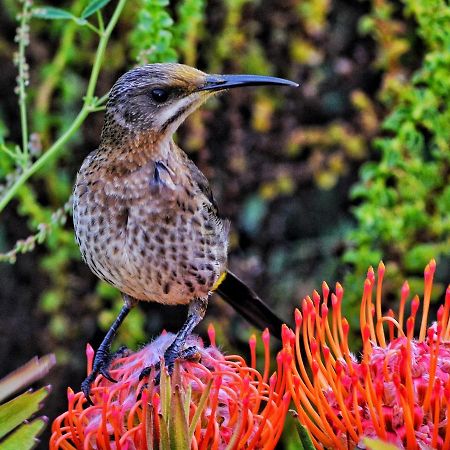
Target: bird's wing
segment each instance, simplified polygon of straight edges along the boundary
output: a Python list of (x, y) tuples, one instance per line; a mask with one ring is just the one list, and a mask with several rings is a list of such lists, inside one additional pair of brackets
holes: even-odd
[[(216, 292), (240, 314), (253, 325), (263, 330), (266, 328), (275, 336), (281, 339), (281, 326), (286, 322), (280, 319), (258, 296), (255, 292), (251, 289), (231, 271), (227, 271), (223, 280), (217, 287)], [(210, 203), (211, 213), (228, 228), (230, 222), (226, 221), (222, 221), (219, 217), (218, 207), (211, 190), (208, 180), (192, 161), (187, 158), (187, 162), (192, 175), (198, 186), (201, 191)]]
[(210, 204), (213, 210), (214, 214), (218, 215), (218, 206), (213, 195), (209, 182), (205, 175), (201, 171), (195, 164), (193, 161), (188, 158), (186, 154), (184, 154), (186, 164), (194, 181), (197, 185), (199, 189), (205, 197)]

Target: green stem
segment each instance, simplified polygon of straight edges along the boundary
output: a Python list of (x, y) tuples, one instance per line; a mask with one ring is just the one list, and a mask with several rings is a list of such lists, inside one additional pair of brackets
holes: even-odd
[(119, 18), (127, 0), (119, 0), (119, 1), (104, 33), (101, 35), (97, 49), (93, 68), (92, 69), (83, 105), (80, 111), (67, 131), (37, 160), (21, 174), (0, 200), (0, 213), (5, 208), (12, 199), (23, 184), (52, 158), (58, 155), (63, 148), (64, 145), (80, 127), (93, 108), (98, 106), (97, 100), (93, 97), (106, 47), (112, 32)]
[(108, 92), (102, 96), (103, 97), (98, 98), (97, 105), (102, 105), (106, 104), (107, 99), (108, 101), (109, 96), (109, 92)]
[(88, 21), (86, 21), (86, 23), (82, 26), (86, 26), (101, 37), (102, 33), (98, 28), (93, 25)]
[[(3, 144), (3, 145), (0, 146), (0, 150), (9, 156), (13, 161), (17, 159), (18, 157), (17, 153), (11, 151), (7, 146)], [(20, 153), (20, 150), (19, 151)]]
[(96, 58), (94, 64), (88, 86), (85, 98), (85, 102), (91, 102), (93, 97), (99, 73), (103, 59), (103, 56), (110, 36), (118, 20), (127, 0), (120, 0), (107, 27), (102, 35), (98, 45)]
[(98, 24), (99, 28), (102, 33), (104, 32), (104, 23), (102, 14), (100, 10), (95, 14), (97, 14)]
[(107, 108), (106, 107), (105, 105), (101, 106), (93, 106), (89, 107), (89, 113), (97, 112), (102, 111), (103, 111)]
[(59, 151), (67, 141), (79, 128), (89, 113), (88, 106), (84, 105), (75, 119), (69, 128), (46, 152), (18, 177), (14, 183), (0, 200), (0, 211), (2, 211), (17, 193), (21, 186), (36, 172), (40, 169), (53, 157), (59, 153)]
[(28, 40), (26, 27), (29, 16), (29, 2), (24, 2), (20, 23), (19, 38), (19, 50), (18, 65), (19, 73), (18, 80), (19, 102), (20, 116), (22, 136), (22, 163), (28, 161), (28, 129), (26, 105), (26, 90), (25, 86), (27, 74), (26, 73), (26, 69), (25, 50)]

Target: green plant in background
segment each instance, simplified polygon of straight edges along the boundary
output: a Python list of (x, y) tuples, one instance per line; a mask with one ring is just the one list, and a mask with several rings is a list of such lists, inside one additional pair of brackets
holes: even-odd
[[(70, 159), (70, 152), (77, 144), (79, 130), (88, 116), (103, 109), (108, 95), (98, 98), (96, 94), (100, 71), (111, 35), (125, 5), (125, 0), (117, 2), (108, 21), (104, 22), (102, 9), (110, 1), (106, 0), (76, 0), (70, 10), (52, 7), (39, 7), (27, 0), (22, 2), (22, 11), (16, 11), (12, 5), (9, 10), (11, 14), (17, 13), (20, 24), (16, 38), (19, 48), (15, 61), (18, 68), (18, 89), (22, 139), (21, 145), (16, 145), (6, 139), (7, 131), (4, 127), (0, 130), (0, 146), (4, 155), (0, 160), (0, 178), (6, 181), (1, 186), (0, 211), (4, 209), (14, 197), (18, 200), (17, 213), (27, 218), (29, 228), (38, 231), (28, 237), (20, 240), (11, 249), (0, 255), (0, 261), (14, 262), (18, 254), (33, 250), (37, 244), (45, 243), (49, 251), (40, 261), (40, 266), (48, 274), (50, 286), (42, 295), (40, 301), (41, 310), (50, 315), (49, 332), (53, 337), (62, 342), (69, 333), (75, 331), (76, 325), (68, 320), (69, 311), (61, 312), (75, 299), (70, 274), (71, 262), (80, 259), (73, 237), (72, 230), (64, 227), (71, 208), (71, 195), (73, 172), (65, 168), (59, 169), (56, 163), (64, 157), (66, 164)], [(46, 19), (53, 29), (61, 35), (59, 47), (50, 61), (40, 67), (40, 83), (28, 87), (30, 69), (25, 59), (25, 50), (30, 41), (30, 22), (34, 16), (33, 25), (39, 28), (43, 22), (36, 19)], [(91, 73), (86, 86), (76, 73), (75, 66), (84, 60), (89, 62)], [(55, 348), (60, 362), (67, 360), (68, 355), (64, 347)], [(75, 39), (81, 39), (81, 51), (75, 52)], [(37, 196), (42, 195), (42, 185), (47, 198), (46, 202)], [(95, 48), (94, 53), (85, 51), (91, 46)]]
[[(107, 43), (125, 5), (125, 0), (119, 1), (109, 23), (105, 27), (99, 11), (108, 1), (92, 0), (79, 17), (74, 16), (70, 12), (57, 8), (47, 7), (37, 8), (33, 11), (30, 10), (31, 1), (24, 0), (17, 39), (19, 43), (19, 55), (17, 61), (19, 70), (18, 83), (19, 101), (22, 135), (22, 147), (8, 145), (4, 140), (1, 146), (2, 151), (12, 158), (22, 170), (12, 184), (5, 189), (0, 201), (0, 212), (4, 209), (30, 177), (54, 158), (61, 154), (67, 142), (79, 128), (89, 114), (103, 108), (107, 97), (97, 98), (94, 94)], [(73, 20), (81, 26), (87, 25), (99, 35), (98, 45), (95, 59), (81, 109), (69, 128), (43, 154), (33, 161), (29, 151), (28, 123), (26, 105), (26, 96), (25, 87), (28, 83), (28, 67), (24, 55), (24, 49), (29, 41), (29, 22), (32, 14), (37, 17), (52, 20)], [(98, 28), (88, 22), (88, 17), (97, 12)]]
[[(354, 123), (349, 123), (348, 118), (335, 118), (331, 123), (317, 126), (307, 126), (301, 124), (291, 132), (286, 150), (286, 154), (294, 160), (306, 155), (307, 161), (313, 180), (320, 189), (328, 190), (333, 189), (352, 167), (352, 162), (364, 160), (368, 155), (367, 148), (370, 140), (378, 129), (378, 121), (372, 104), (363, 91), (353, 91), (350, 101), (358, 114)], [(296, 5), (296, 11), (300, 25), (290, 40), (290, 54), (294, 61), (310, 69), (310, 77), (305, 81), (304, 89), (305, 93), (316, 91), (322, 83), (328, 80), (330, 68), (320, 42), (330, 37), (332, 32), (327, 17), (333, 6), (332, 2), (328, 0), (308, 0), (300, 2)], [(331, 92), (323, 94), (327, 103), (338, 112), (339, 106), (344, 100)], [(351, 61), (341, 58), (336, 63), (336, 69), (343, 72), (350, 70)]]
[(132, 56), (142, 64), (161, 62), (173, 62), (177, 61), (177, 54), (173, 46), (173, 34), (172, 30), (174, 22), (167, 9), (170, 0), (158, 0), (156, 1), (140, 0), (140, 9), (137, 16), (137, 21), (133, 31), (130, 34), (129, 38), (132, 50)]
[[(347, 235), (351, 246), (344, 255), (344, 261), (353, 265), (352, 274), (346, 277), (345, 284), (348, 288), (356, 285), (357, 280), (362, 279), (367, 265), (374, 265), (383, 257), (390, 265), (392, 289), (397, 290), (406, 276), (416, 290), (420, 284), (420, 269), (431, 258), (450, 257), (450, 56), (448, 50), (450, 46), (450, 6), (444, 1), (406, 0), (403, 12), (408, 18), (417, 22), (417, 35), (423, 43), (425, 52), (419, 68), (407, 76), (404, 69), (400, 70), (398, 56), (405, 53), (410, 46), (406, 42), (406, 30), (393, 19), (395, 11), (390, 1), (374, 2), (372, 14), (362, 22), (363, 28), (374, 36), (380, 44), (378, 62), (386, 72), (381, 98), (391, 111), (381, 126), (385, 136), (375, 139), (374, 146), (379, 153), (380, 160), (363, 163), (360, 174), (360, 180), (352, 190), (352, 198), (361, 202), (354, 210), (358, 226)], [(397, 36), (388, 43), (383, 30), (391, 30)], [(352, 301), (348, 308), (354, 307), (360, 294), (353, 290)], [(441, 290), (435, 290), (435, 295), (440, 294)]]
[(196, 49), (200, 34), (199, 30), (205, 16), (205, 0), (185, 0), (178, 3), (176, 10), (177, 16), (175, 22), (168, 10), (170, 0), (139, 0), (140, 6), (135, 23), (129, 37), (132, 56), (141, 64), (164, 62), (175, 62), (179, 60), (179, 55), (185, 64), (196, 65)]

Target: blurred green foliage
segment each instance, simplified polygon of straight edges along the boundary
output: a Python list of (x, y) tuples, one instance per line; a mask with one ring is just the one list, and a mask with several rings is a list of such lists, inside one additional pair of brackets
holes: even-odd
[(175, 62), (177, 58), (176, 50), (172, 47), (173, 43), (173, 34), (172, 30), (174, 23), (172, 18), (167, 10), (169, 4), (169, 0), (148, 1), (142, 0), (135, 27), (133, 31), (130, 35), (130, 42), (132, 49), (132, 56), (136, 59), (143, 63), (166, 62)]
[[(423, 281), (423, 269), (432, 257), (449, 264), (450, 258), (450, 56), (450, 7), (446, 1), (410, 0), (405, 2), (403, 13), (407, 19), (416, 23), (415, 34), (408, 33), (406, 26), (397, 20), (398, 13), (391, 2), (385, 1), (374, 2), (372, 13), (361, 21), (361, 28), (374, 36), (379, 45), (377, 63), (384, 72), (382, 89), (379, 95), (389, 114), (381, 124), (382, 137), (375, 138), (373, 145), (379, 155), (379, 160), (365, 162), (360, 169), (360, 181), (352, 188), (351, 197), (359, 203), (353, 210), (358, 224), (347, 236), (351, 246), (342, 259), (352, 265), (351, 274), (345, 278), (344, 285), (351, 300), (347, 305), (349, 311), (359, 309), (360, 283), (368, 266), (377, 264), (383, 258), (389, 265), (388, 293), (399, 292), (404, 279), (408, 278), (413, 292), (420, 292)], [(409, 64), (401, 65), (414, 50), (417, 40), (421, 39), (422, 53), (413, 70)], [(434, 291), (435, 298), (442, 294), (443, 285)], [(356, 311), (348, 316), (357, 317)]]

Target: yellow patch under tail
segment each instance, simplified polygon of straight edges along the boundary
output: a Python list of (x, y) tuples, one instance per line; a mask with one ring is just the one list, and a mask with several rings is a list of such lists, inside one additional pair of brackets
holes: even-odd
[(215, 283), (211, 291), (213, 291), (217, 290), (217, 289), (224, 280), (226, 277), (227, 273), (226, 271), (222, 273)]

